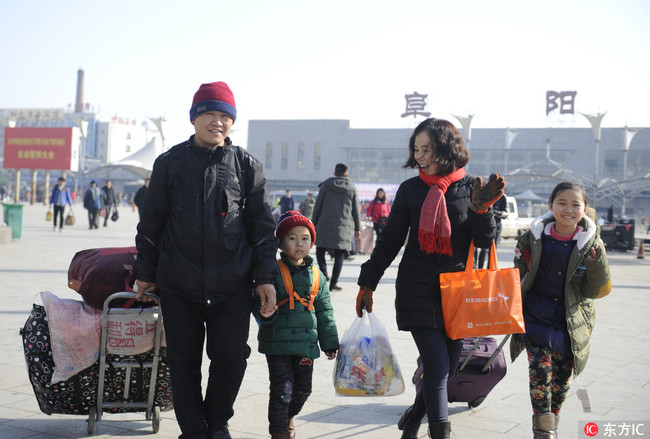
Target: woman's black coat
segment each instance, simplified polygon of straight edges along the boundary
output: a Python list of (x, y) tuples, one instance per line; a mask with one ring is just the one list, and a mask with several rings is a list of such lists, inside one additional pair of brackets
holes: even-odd
[(374, 291), (384, 273), (398, 254), (407, 239), (405, 250), (400, 263), (395, 287), (396, 291), (395, 303), (397, 323), (400, 330), (409, 330), (420, 327), (444, 328), (441, 306), (439, 273), (464, 271), (470, 245), (472, 238), (477, 247), (489, 247), (496, 234), (496, 227), (492, 209), (481, 215), (469, 209), (475, 177), (467, 176), (450, 185), (445, 194), (445, 198), (452, 229), (453, 256), (434, 254), (427, 254), (421, 251), (418, 241), (418, 230), (421, 208), (430, 187), (418, 177), (411, 178), (401, 184), (395, 197), (387, 224), (382, 233), (369, 260), (362, 265), (358, 285), (368, 287)]

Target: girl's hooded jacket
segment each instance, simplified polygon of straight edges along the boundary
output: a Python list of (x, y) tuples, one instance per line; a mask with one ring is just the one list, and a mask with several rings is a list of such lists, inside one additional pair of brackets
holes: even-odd
[[(575, 236), (576, 243), (569, 260), (565, 285), (564, 299), (567, 325), (571, 343), (571, 349), (574, 359), (574, 372), (576, 376), (584, 369), (589, 355), (590, 338), (595, 322), (595, 308), (594, 299), (606, 296), (611, 290), (611, 276), (604, 245), (598, 233), (596, 224), (586, 216), (580, 222), (581, 229)], [(542, 255), (542, 235), (555, 219), (551, 211), (533, 220), (528, 231), (520, 238), (515, 249), (514, 266), (520, 270), (522, 298), (526, 302), (526, 294), (532, 287), (538, 272)], [(520, 337), (511, 337), (510, 348), (512, 362), (526, 347)], [(588, 260), (590, 250), (594, 247), (600, 250), (595, 261)]]
[(427, 254), (421, 250), (418, 240), (418, 232), (421, 209), (430, 187), (418, 176), (405, 181), (399, 187), (386, 225), (369, 260), (362, 265), (358, 285), (368, 287), (374, 291), (385, 271), (397, 256), (401, 249), (405, 245), (395, 283), (396, 295), (395, 303), (398, 328), (406, 331), (416, 328), (444, 328), (441, 304), (439, 273), (464, 271), (471, 240), (477, 247), (488, 248), (496, 235), (496, 227), (492, 209), (484, 214), (478, 214), (469, 209), (475, 177), (467, 175), (460, 180), (450, 185), (445, 194), (445, 199), (452, 230), (451, 237), (454, 256), (435, 254)]
[[(318, 358), (320, 354), (318, 345), (323, 352), (339, 350), (339, 339), (330, 298), (330, 293), (325, 276), (321, 272), (319, 290), (313, 304), (314, 310), (310, 310), (299, 302), (295, 300), (294, 309), (290, 309), (289, 302), (279, 306), (276, 312), (269, 318), (262, 318), (259, 312), (261, 301), (257, 296), (253, 311), (260, 324), (258, 335), (258, 349), (260, 353), (271, 355), (291, 355), (313, 359)], [(281, 257), (289, 269), (294, 289), (302, 297), (309, 301), (313, 278), (312, 270), (313, 260), (309, 255), (304, 258), (305, 262), (304, 266), (296, 266), (281, 252)], [(287, 298), (288, 294), (281, 276), (277, 276), (275, 283), (278, 303)]]

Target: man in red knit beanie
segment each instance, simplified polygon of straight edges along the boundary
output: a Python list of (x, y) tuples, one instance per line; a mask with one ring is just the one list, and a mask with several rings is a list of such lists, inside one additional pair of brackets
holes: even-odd
[[(224, 81), (201, 84), (194, 96), (190, 110), (190, 119), (196, 134), (158, 157), (155, 161), (136, 236), (138, 257), (135, 268), (137, 297), (142, 298), (143, 292), (155, 287), (161, 300), (176, 417), (182, 433), (180, 439), (230, 439), (227, 421), (234, 415), (233, 406), (243, 378), (250, 350), (247, 344), (251, 311), (255, 293), (260, 295), (262, 313), (269, 313), (276, 308), (276, 292), (272, 283), (277, 273), (275, 227), (267, 197), (263, 165), (245, 150), (232, 144), (229, 135), (237, 115), (233, 93)], [(204, 340), (210, 363), (207, 388), (204, 397), (201, 390), (201, 368)]]

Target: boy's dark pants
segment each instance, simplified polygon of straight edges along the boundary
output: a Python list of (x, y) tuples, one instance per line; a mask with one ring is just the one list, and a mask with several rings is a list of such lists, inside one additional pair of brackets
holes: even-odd
[[(159, 291), (161, 301), (172, 387), (175, 414), (182, 433), (181, 439), (205, 438), (211, 431), (223, 427), (234, 414), (233, 405), (239, 391), (251, 350), (247, 344), (251, 311), (253, 302), (250, 287), (233, 293), (223, 300), (210, 306), (192, 301), (167, 291)], [(201, 366), (203, 355), (203, 345), (207, 334), (206, 350), (210, 361), (208, 383), (204, 399), (201, 388)]]
[(268, 414), (270, 434), (288, 432), (289, 419), (297, 415), (301, 410), (311, 393), (312, 389), (313, 360), (289, 355), (266, 355), (269, 370), (270, 386), (270, 392)]

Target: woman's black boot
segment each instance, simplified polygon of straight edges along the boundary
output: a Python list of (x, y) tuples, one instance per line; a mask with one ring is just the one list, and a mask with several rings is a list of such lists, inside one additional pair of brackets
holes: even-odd
[(429, 434), (430, 438), (435, 439), (450, 439), (451, 429), (451, 423), (448, 421), (444, 422), (440, 422), (434, 423), (429, 422)]
[(403, 431), (401, 439), (418, 439), (418, 432), (426, 412), (423, 394), (418, 391), (413, 405), (408, 408), (402, 415), (402, 416), (398, 422), (398, 428)]

